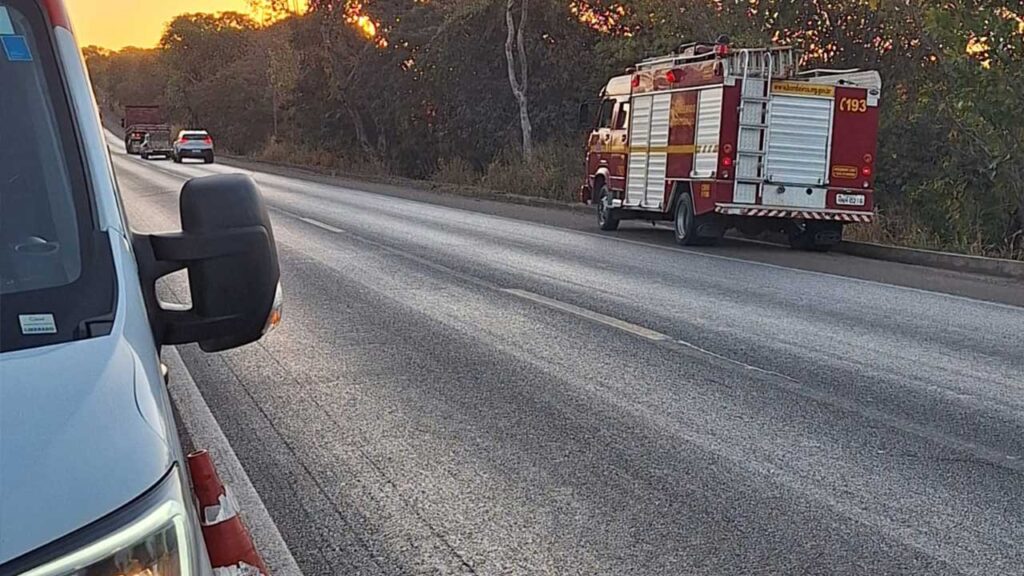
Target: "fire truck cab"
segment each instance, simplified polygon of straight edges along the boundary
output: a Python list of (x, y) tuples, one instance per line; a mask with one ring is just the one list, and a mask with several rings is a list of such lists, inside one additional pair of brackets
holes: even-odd
[(724, 37), (716, 44), (686, 44), (670, 55), (646, 60), (609, 81), (601, 93), (601, 105), (587, 143), (587, 177), (580, 194), (581, 201), (597, 205), (600, 229), (615, 230), (623, 219), (673, 220), (676, 239), (682, 245), (713, 244), (731, 227), (751, 236), (767, 230), (785, 232), (794, 248), (826, 250), (840, 241), (844, 224), (871, 222), (874, 216), (873, 195), (881, 80), (878, 72), (854, 70), (799, 70), (800, 51), (790, 47), (732, 50)]

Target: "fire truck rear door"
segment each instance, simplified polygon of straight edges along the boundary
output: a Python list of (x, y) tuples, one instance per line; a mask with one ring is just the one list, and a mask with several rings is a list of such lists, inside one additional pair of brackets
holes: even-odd
[(785, 94), (773, 94), (770, 107), (770, 119), (767, 156), (767, 179), (763, 199), (764, 204), (810, 208), (824, 208), (828, 182), (828, 168), (831, 151), (831, 135), (833, 111), (833, 99), (828, 96), (821, 97)]

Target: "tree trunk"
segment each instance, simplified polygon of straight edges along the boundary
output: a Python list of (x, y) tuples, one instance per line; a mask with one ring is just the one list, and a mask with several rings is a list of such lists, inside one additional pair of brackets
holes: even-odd
[(267, 66), (269, 87), (271, 94), (271, 100), (273, 125), (272, 140), (275, 144), (278, 140), (278, 103), (277, 84), (274, 71), (274, 62), (268, 50), (268, 68)]
[[(514, 8), (515, 0), (507, 0), (506, 11), (507, 36), (505, 46), (505, 53), (510, 87), (518, 106), (522, 139), (523, 156), (527, 162), (533, 162), (532, 127), (529, 116), (527, 95), (528, 83), (528, 64), (525, 51), (524, 32), (528, 10), (528, 0), (520, 0), (520, 21), (517, 29), (514, 16)], [(519, 62), (519, 72), (517, 77), (515, 58), (513, 49), (517, 47)]]
[[(331, 84), (332, 96), (336, 97), (351, 121), (359, 144), (362, 151), (369, 156), (373, 156), (374, 149), (370, 142), (361, 116), (358, 110), (352, 102), (346, 89), (354, 77), (361, 61), (361, 57), (349, 68), (347, 74), (343, 73), (344, 64), (337, 61), (331, 36), (332, 32), (331, 25), (337, 23), (331, 20), (332, 15), (328, 14), (321, 20), (321, 50), (327, 62), (325, 69)], [(371, 46), (368, 42), (364, 49), (363, 55)], [(346, 76), (345, 80), (341, 80), (342, 76)]]

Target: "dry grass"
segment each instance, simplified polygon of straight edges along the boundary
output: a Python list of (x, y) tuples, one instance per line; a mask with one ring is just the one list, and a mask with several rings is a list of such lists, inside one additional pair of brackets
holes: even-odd
[(319, 149), (310, 149), (289, 143), (270, 141), (260, 151), (252, 155), (253, 160), (310, 168), (318, 171), (336, 174), (342, 174), (376, 176), (387, 175), (388, 171), (382, 163), (373, 159), (344, 157)]
[[(470, 196), (488, 196), (494, 193), (540, 198), (569, 203), (576, 202), (576, 193), (583, 175), (582, 154), (578, 145), (571, 143), (545, 143), (536, 148), (534, 162), (527, 164), (517, 150), (509, 150), (499, 156), (481, 173), (460, 156), (442, 160), (425, 188)], [(846, 236), (848, 240), (983, 256), (1024, 260), (1024, 236), (1001, 246), (988, 245), (981, 241), (981, 233), (955, 242), (946, 241), (928, 227), (923, 225), (907, 209), (881, 209), (873, 224), (846, 227)], [(307, 168), (335, 175), (397, 178), (379, 161), (364, 159), (345, 158), (320, 150), (305, 149), (291, 144), (270, 142), (253, 159)]]
[(847, 240), (930, 250), (935, 250), (979, 256), (1020, 260), (1024, 260), (1024, 238), (998, 246), (993, 246), (982, 241), (982, 236), (980, 232), (957, 242), (945, 240), (904, 212), (897, 210), (887, 211), (881, 209), (874, 222), (866, 225), (862, 224), (846, 227), (844, 236)]
[(431, 181), (462, 186), (478, 186), (481, 182), (481, 176), (468, 161), (460, 157), (454, 157), (440, 162), (437, 171), (430, 178)]
[(549, 143), (536, 147), (533, 163), (529, 164), (523, 162), (516, 153), (507, 153), (500, 156), (488, 166), (481, 183), (484, 187), (493, 189), (510, 194), (538, 197), (567, 202), (576, 200), (576, 190), (582, 181), (583, 173), (583, 157), (579, 146), (562, 143)]
[(482, 174), (461, 158), (446, 159), (440, 163), (438, 169), (430, 178), (434, 182), (463, 186), (484, 188), (499, 193), (548, 199), (563, 202), (572, 202), (582, 178), (582, 157), (578, 146), (556, 143), (548, 143), (536, 147), (534, 160), (531, 164), (523, 161), (519, 152), (515, 150), (509, 150), (498, 156)]

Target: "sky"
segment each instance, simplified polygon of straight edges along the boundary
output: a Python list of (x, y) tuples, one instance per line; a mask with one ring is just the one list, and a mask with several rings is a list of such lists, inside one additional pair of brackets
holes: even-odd
[(143, 0), (65, 0), (80, 46), (96, 45), (112, 49), (119, 49), (126, 46), (152, 47), (157, 44), (166, 24), (175, 16), (188, 12), (209, 12), (230, 11), (249, 12), (247, 0), (177, 0), (173, 1)]

